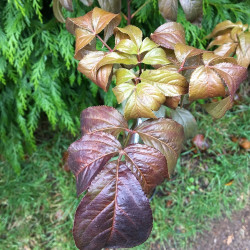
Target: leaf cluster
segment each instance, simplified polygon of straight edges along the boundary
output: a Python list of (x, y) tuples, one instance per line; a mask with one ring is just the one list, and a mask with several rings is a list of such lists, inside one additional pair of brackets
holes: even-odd
[[(156, 120), (149, 120), (145, 121), (134, 129), (130, 129), (127, 122), (121, 114), (113, 108), (105, 106), (96, 106), (84, 110), (81, 115), (81, 125), (82, 137), (68, 148), (69, 156), (68, 162), (71, 170), (75, 175), (78, 195), (88, 190), (77, 209), (75, 217), (73, 233), (76, 244), (79, 249), (100, 249), (104, 247), (132, 247), (142, 243), (148, 238), (152, 228), (152, 214), (147, 196), (151, 195), (155, 187), (164, 181), (172, 172), (180, 152), (184, 134), (182, 126), (170, 119), (163, 118)], [(135, 134), (139, 135), (145, 144), (128, 144), (128, 139)], [(117, 139), (121, 132), (124, 136), (121, 142)]]
[[(247, 75), (246, 68), (239, 66), (234, 58), (218, 56), (212, 52), (194, 48), (185, 44), (185, 32), (183, 28), (180, 24), (173, 22), (166, 23), (157, 28), (151, 36), (144, 39), (142, 32), (138, 27), (131, 25), (121, 28), (116, 27), (119, 23), (120, 19), (118, 14), (113, 14), (102, 10), (98, 8), (94, 8), (93, 10), (82, 17), (74, 18), (68, 18), (66, 24), (67, 29), (76, 36), (75, 58), (80, 60), (78, 70), (88, 77), (99, 86), (106, 91), (108, 90), (113, 73), (116, 79), (116, 86), (113, 91), (117, 99), (118, 103), (125, 103), (124, 113), (125, 119), (141, 118), (156, 118), (154, 111), (159, 110), (160, 106), (167, 102), (170, 107), (176, 108), (178, 97), (188, 94), (190, 101), (209, 98), (231, 96), (226, 98), (214, 105), (207, 104), (203, 107), (216, 118), (222, 117), (231, 106), (233, 97), (241, 82), (245, 80)], [(95, 39), (99, 39), (109, 51), (96, 51)], [(106, 42), (113, 32), (115, 36), (115, 45), (112, 49)], [(105, 27), (108, 31), (104, 35), (104, 40), (98, 35)], [(222, 102), (223, 109), (220, 104)]]
[(219, 46), (214, 51), (215, 54), (221, 56), (234, 56), (235, 53), (238, 64), (243, 66), (247, 68), (250, 63), (250, 36), (249, 25), (243, 25), (242, 22), (233, 23), (229, 20), (217, 24), (211, 34), (206, 37), (208, 39), (213, 38), (215, 39), (208, 44), (208, 49), (214, 46)]

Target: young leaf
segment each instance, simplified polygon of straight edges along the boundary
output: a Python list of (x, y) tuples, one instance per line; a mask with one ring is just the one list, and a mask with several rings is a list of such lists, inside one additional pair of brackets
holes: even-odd
[(161, 15), (167, 20), (176, 21), (177, 19), (178, 4), (178, 0), (158, 0), (158, 4)]
[(143, 71), (140, 77), (142, 82), (144, 82), (152, 85), (156, 87), (166, 96), (177, 96), (185, 94), (188, 92), (188, 85), (186, 81), (185, 77), (184, 77), (178, 73), (165, 70), (157, 69), (159, 70), (147, 70)]
[(237, 49), (238, 44), (236, 43), (228, 43), (221, 45), (221, 46), (214, 50), (214, 52), (216, 55), (223, 56), (227, 57), (232, 55), (235, 51), (236, 47)]
[(202, 7), (202, 0), (180, 0), (180, 3), (186, 16), (186, 19), (191, 22), (197, 21), (202, 15), (203, 14)]
[(160, 119), (154, 120), (150, 119), (145, 121), (135, 129), (146, 145), (151, 146), (159, 150), (165, 156), (167, 160), (168, 170), (169, 175), (172, 174), (178, 158), (182, 145), (184, 137), (184, 133), (183, 126), (176, 122), (170, 119), (162, 118), (158, 118)]
[(81, 116), (81, 127), (82, 135), (88, 134), (92, 134), (98, 132), (104, 132), (109, 133), (115, 136), (116, 136), (122, 131), (128, 129), (128, 125), (126, 120), (124, 118), (117, 110), (112, 107), (104, 106), (97, 106), (95, 107), (90, 107), (82, 111)]
[(116, 45), (114, 50), (117, 50), (124, 53), (131, 54), (131, 55), (136, 54), (138, 53), (138, 49), (136, 44), (131, 40), (127, 39), (123, 39)]
[(160, 64), (161, 65), (168, 64), (171, 62), (167, 59), (165, 51), (161, 48), (155, 48), (147, 52), (142, 61), (142, 63), (152, 65), (156, 65)]
[(134, 65), (138, 63), (137, 59), (135, 55), (130, 55), (125, 53), (119, 52), (113, 52), (106, 54), (105, 57), (104, 57), (98, 62), (97, 67), (98, 69), (103, 66), (105, 65), (116, 64), (120, 64), (120, 63), (128, 65)]
[(105, 91), (107, 91), (109, 87), (111, 80), (112, 65), (111, 64), (105, 65), (102, 67), (97, 67), (99, 62), (103, 59), (105, 58), (106, 53), (102, 51), (98, 51), (94, 52), (91, 52), (82, 58), (83, 59), (79, 62), (78, 69), (78, 70), (100, 87)]
[(130, 145), (124, 149), (124, 152), (127, 163), (127, 165), (132, 172), (140, 183), (143, 189), (146, 194), (151, 194), (151, 193), (157, 185), (161, 184), (168, 175), (167, 163), (164, 155), (157, 150), (153, 148), (146, 145), (138, 144)]
[(79, 195), (88, 188), (91, 182), (109, 160), (121, 150), (121, 146), (118, 140), (113, 136), (109, 134), (101, 132), (97, 132), (93, 134), (88, 134), (84, 135), (81, 139), (71, 144), (68, 150), (69, 154), (68, 163), (72, 172), (73, 172), (76, 178), (76, 182), (77, 194)]
[[(151, 111), (156, 111), (160, 108), (161, 104), (165, 102), (165, 97), (158, 89), (151, 85), (146, 83), (141, 82), (132, 88), (134, 89), (130, 92), (132, 92), (127, 101), (124, 112), (125, 119), (129, 119), (142, 117), (147, 118), (156, 118), (155, 114)], [(117, 86), (113, 89), (113, 90), (116, 96), (117, 96), (117, 89), (119, 89), (122, 84)]]
[(213, 41), (211, 41), (207, 48), (208, 49), (216, 45), (223, 45), (228, 43), (232, 43), (234, 42), (232, 38), (231, 37), (230, 33), (227, 33), (216, 37)]
[(140, 49), (139, 53), (141, 54), (147, 51), (149, 51), (153, 49), (158, 47), (159, 46), (147, 37), (143, 40), (143, 41), (140, 47)]
[(153, 41), (163, 47), (170, 49), (174, 49), (175, 44), (180, 43), (184, 43), (185, 45), (185, 32), (183, 27), (181, 24), (173, 22), (169, 22), (167, 23), (166, 23), (157, 28), (154, 33), (150, 36)]
[(211, 103), (205, 104), (203, 106), (208, 113), (215, 118), (220, 118), (224, 116), (227, 110), (229, 110), (232, 106), (233, 103), (231, 97), (229, 96), (219, 101)]
[(185, 139), (193, 138), (197, 133), (197, 128), (198, 130), (197, 123), (194, 117), (188, 110), (181, 108), (176, 108), (176, 110), (173, 110), (171, 113), (171, 118), (183, 126), (184, 129)]
[(116, 85), (120, 85), (119, 84), (127, 82), (131, 80), (136, 77), (134, 73), (133, 72), (129, 70), (124, 68), (119, 68), (121, 69), (116, 70), (115, 74), (116, 78)]
[(138, 27), (131, 25), (129, 25), (123, 28), (116, 28), (115, 31), (115, 36), (120, 36), (120, 33), (127, 35), (128, 35), (131, 40), (137, 45), (137, 47), (138, 51), (140, 47), (142, 42), (142, 32)]
[(115, 95), (117, 99), (117, 101), (119, 104), (123, 102), (125, 100), (129, 98), (132, 94), (132, 93), (136, 88), (134, 84), (130, 82), (124, 82), (126, 83), (121, 83), (114, 88), (113, 87), (113, 92)]
[(112, 248), (116, 247), (120, 248), (133, 247), (142, 243), (148, 238), (152, 228), (152, 214), (148, 200), (143, 192), (139, 183), (135, 177), (124, 163), (117, 161), (113, 161), (106, 165), (103, 170), (92, 183), (87, 194), (82, 200), (76, 211), (73, 233), (76, 245), (80, 249), (93, 249)]

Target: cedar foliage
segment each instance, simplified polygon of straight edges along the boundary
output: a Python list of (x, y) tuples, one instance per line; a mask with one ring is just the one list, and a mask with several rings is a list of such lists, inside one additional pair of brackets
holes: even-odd
[[(45, 0), (2, 0), (0, 4), (1, 11), (0, 16), (0, 110), (0, 153), (14, 168), (18, 174), (21, 168), (20, 164), (26, 153), (29, 153), (36, 148), (36, 139), (34, 134), (42, 120), (47, 119), (53, 130), (68, 131), (75, 135), (79, 124), (78, 119), (80, 111), (90, 106), (101, 104), (116, 106), (116, 100), (112, 92), (112, 88), (106, 93), (98, 88), (81, 74), (77, 72), (76, 62), (73, 58), (73, 49), (74, 37), (66, 31), (65, 25), (57, 22), (53, 15), (51, 1)], [(210, 0), (203, 0), (204, 15), (201, 29), (187, 21), (180, 6), (178, 12), (178, 21), (185, 27), (187, 43), (198, 48), (206, 48), (206, 42), (203, 38), (206, 34), (210, 33), (217, 23), (227, 19), (247, 23), (249, 14), (249, 1), (245, 1), (225, 0), (220, 1)], [(145, 3), (145, 5), (136, 15), (132, 22), (144, 31), (144, 35), (148, 35), (166, 21), (159, 14), (157, 0), (137, 0), (132, 2), (132, 13)], [(74, 1), (75, 12), (71, 13), (64, 11), (64, 15), (74, 17), (83, 15), (95, 6), (99, 6), (96, 0), (92, 7), (86, 7), (79, 1)], [(123, 1), (122, 11), (126, 14), (126, 1)], [(121, 24), (126, 24), (125, 19)]]

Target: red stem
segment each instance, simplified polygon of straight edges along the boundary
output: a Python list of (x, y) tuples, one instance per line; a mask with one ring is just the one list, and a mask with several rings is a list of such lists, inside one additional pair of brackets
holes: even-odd
[(130, 9), (131, 0), (127, 0), (127, 25), (130, 25), (131, 23), (131, 7)]
[(114, 52), (113, 51), (101, 37), (97, 34), (96, 35), (96, 36), (102, 43), (110, 52)]

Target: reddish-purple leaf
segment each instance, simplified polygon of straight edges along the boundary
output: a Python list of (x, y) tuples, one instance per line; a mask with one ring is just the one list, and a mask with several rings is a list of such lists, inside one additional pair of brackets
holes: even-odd
[(148, 200), (143, 192), (139, 183), (135, 177), (124, 163), (118, 161), (114, 161), (106, 165), (97, 177), (93, 181), (86, 196), (82, 200), (76, 211), (73, 233), (76, 245), (79, 249), (94, 250), (105, 248), (114, 248), (133, 247), (142, 243), (148, 238), (152, 228), (152, 214)]
[(71, 170), (76, 176), (76, 181), (77, 193), (78, 195), (87, 189), (93, 179), (107, 162), (115, 155), (121, 150), (121, 146), (118, 140), (112, 135), (101, 132), (97, 132), (97, 133), (89, 135), (89, 134), (84, 135), (81, 139), (72, 143), (68, 150), (69, 154), (68, 162)]
[(140, 136), (146, 145), (152, 146), (158, 150), (163, 154), (164, 154), (167, 160), (168, 169), (168, 173), (171, 175), (172, 174), (177, 161), (179, 155), (181, 151), (182, 144), (184, 139), (184, 133), (183, 126), (176, 122), (170, 119), (162, 118), (157, 119), (152, 119), (144, 121), (142, 124), (138, 126), (135, 130)]
[(151, 193), (157, 185), (161, 184), (168, 175), (167, 163), (164, 155), (159, 151), (154, 148), (150, 147), (146, 145), (138, 144), (132, 144), (124, 149), (125, 158), (127, 162), (126, 164), (135, 176), (140, 183), (143, 189), (146, 194), (151, 194)]
[(112, 107), (104, 106), (98, 106), (94, 107), (90, 107), (82, 111), (81, 116), (81, 130), (83, 135), (86, 134), (92, 134), (98, 132), (104, 132), (109, 133), (115, 136), (117, 136), (121, 131), (126, 130), (128, 129), (128, 125), (126, 120), (124, 118), (117, 110)]
[(185, 32), (183, 27), (181, 24), (173, 22), (170, 22), (166, 23), (157, 28), (154, 33), (150, 36), (153, 41), (163, 47), (170, 49), (174, 49), (175, 44), (180, 43), (185, 43)]

